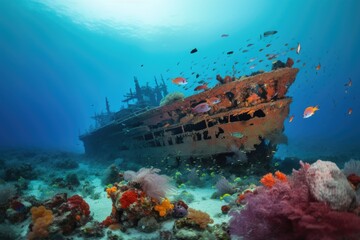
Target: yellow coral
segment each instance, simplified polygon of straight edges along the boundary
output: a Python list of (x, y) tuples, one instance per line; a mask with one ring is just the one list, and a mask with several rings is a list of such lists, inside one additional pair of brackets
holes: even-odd
[(155, 206), (154, 209), (160, 213), (158, 214), (162, 217), (165, 216), (168, 211), (173, 209), (174, 207), (174, 205), (170, 203), (170, 202), (166, 197), (162, 202), (161, 204)]

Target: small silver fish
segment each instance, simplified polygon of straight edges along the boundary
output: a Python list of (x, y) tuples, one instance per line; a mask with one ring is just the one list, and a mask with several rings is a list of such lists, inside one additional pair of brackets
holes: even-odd
[(299, 54), (301, 50), (301, 46), (299, 42), (296, 50), (296, 53)]

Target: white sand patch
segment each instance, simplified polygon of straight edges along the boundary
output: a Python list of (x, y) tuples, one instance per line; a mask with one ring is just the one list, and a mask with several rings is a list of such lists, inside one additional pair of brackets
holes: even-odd
[(110, 215), (112, 208), (112, 203), (111, 199), (107, 197), (107, 193), (104, 191), (104, 187), (101, 182), (101, 179), (97, 178), (93, 178), (90, 183), (95, 187), (94, 192), (99, 192), (100, 194), (100, 198), (95, 200), (89, 197), (84, 198), (85, 201), (89, 204), (91, 213), (94, 219), (95, 220), (101, 222), (106, 219), (106, 217)]

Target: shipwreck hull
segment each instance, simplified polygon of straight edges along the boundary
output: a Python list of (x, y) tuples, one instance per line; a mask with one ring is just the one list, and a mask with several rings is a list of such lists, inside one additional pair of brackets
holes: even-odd
[[(278, 144), (284, 130), (283, 123), (289, 112), (290, 98), (285, 97), (286, 92), (295, 79), (298, 69), (294, 68), (283, 68), (271, 72), (260, 74), (217, 86), (211, 89), (168, 105), (156, 108), (125, 118), (119, 117), (108, 125), (79, 137), (84, 143), (86, 154), (94, 156), (128, 157), (135, 159), (144, 159), (157, 161), (163, 158), (194, 157), (206, 157), (229, 153), (239, 150), (246, 152), (255, 151), (255, 146), (265, 139)], [(193, 113), (192, 108), (212, 97), (220, 98), (221, 102), (213, 106), (208, 113)]]

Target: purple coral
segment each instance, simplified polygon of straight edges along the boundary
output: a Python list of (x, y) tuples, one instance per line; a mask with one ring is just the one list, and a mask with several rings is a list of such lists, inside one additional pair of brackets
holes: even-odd
[(138, 183), (141, 187), (142, 190), (149, 196), (159, 201), (163, 198), (165, 198), (165, 196), (168, 191), (173, 191), (174, 187), (170, 185), (169, 180), (170, 182), (170, 178), (164, 175), (159, 175), (160, 169), (152, 168), (141, 168), (138, 172), (128, 171), (127, 170), (124, 174), (125, 181), (126, 180)]
[(301, 163), (302, 167), (299, 171), (294, 171), (288, 183), (278, 182), (271, 188), (264, 187), (260, 187), (252, 194), (246, 196), (247, 206), (240, 211), (235, 211), (231, 212), (230, 228), (231, 234), (241, 236), (246, 240), (275, 239), (279, 240), (302, 239), (360, 239), (360, 217), (350, 212), (343, 212), (332, 210), (327, 203), (316, 201), (312, 196), (306, 178), (310, 165)]

